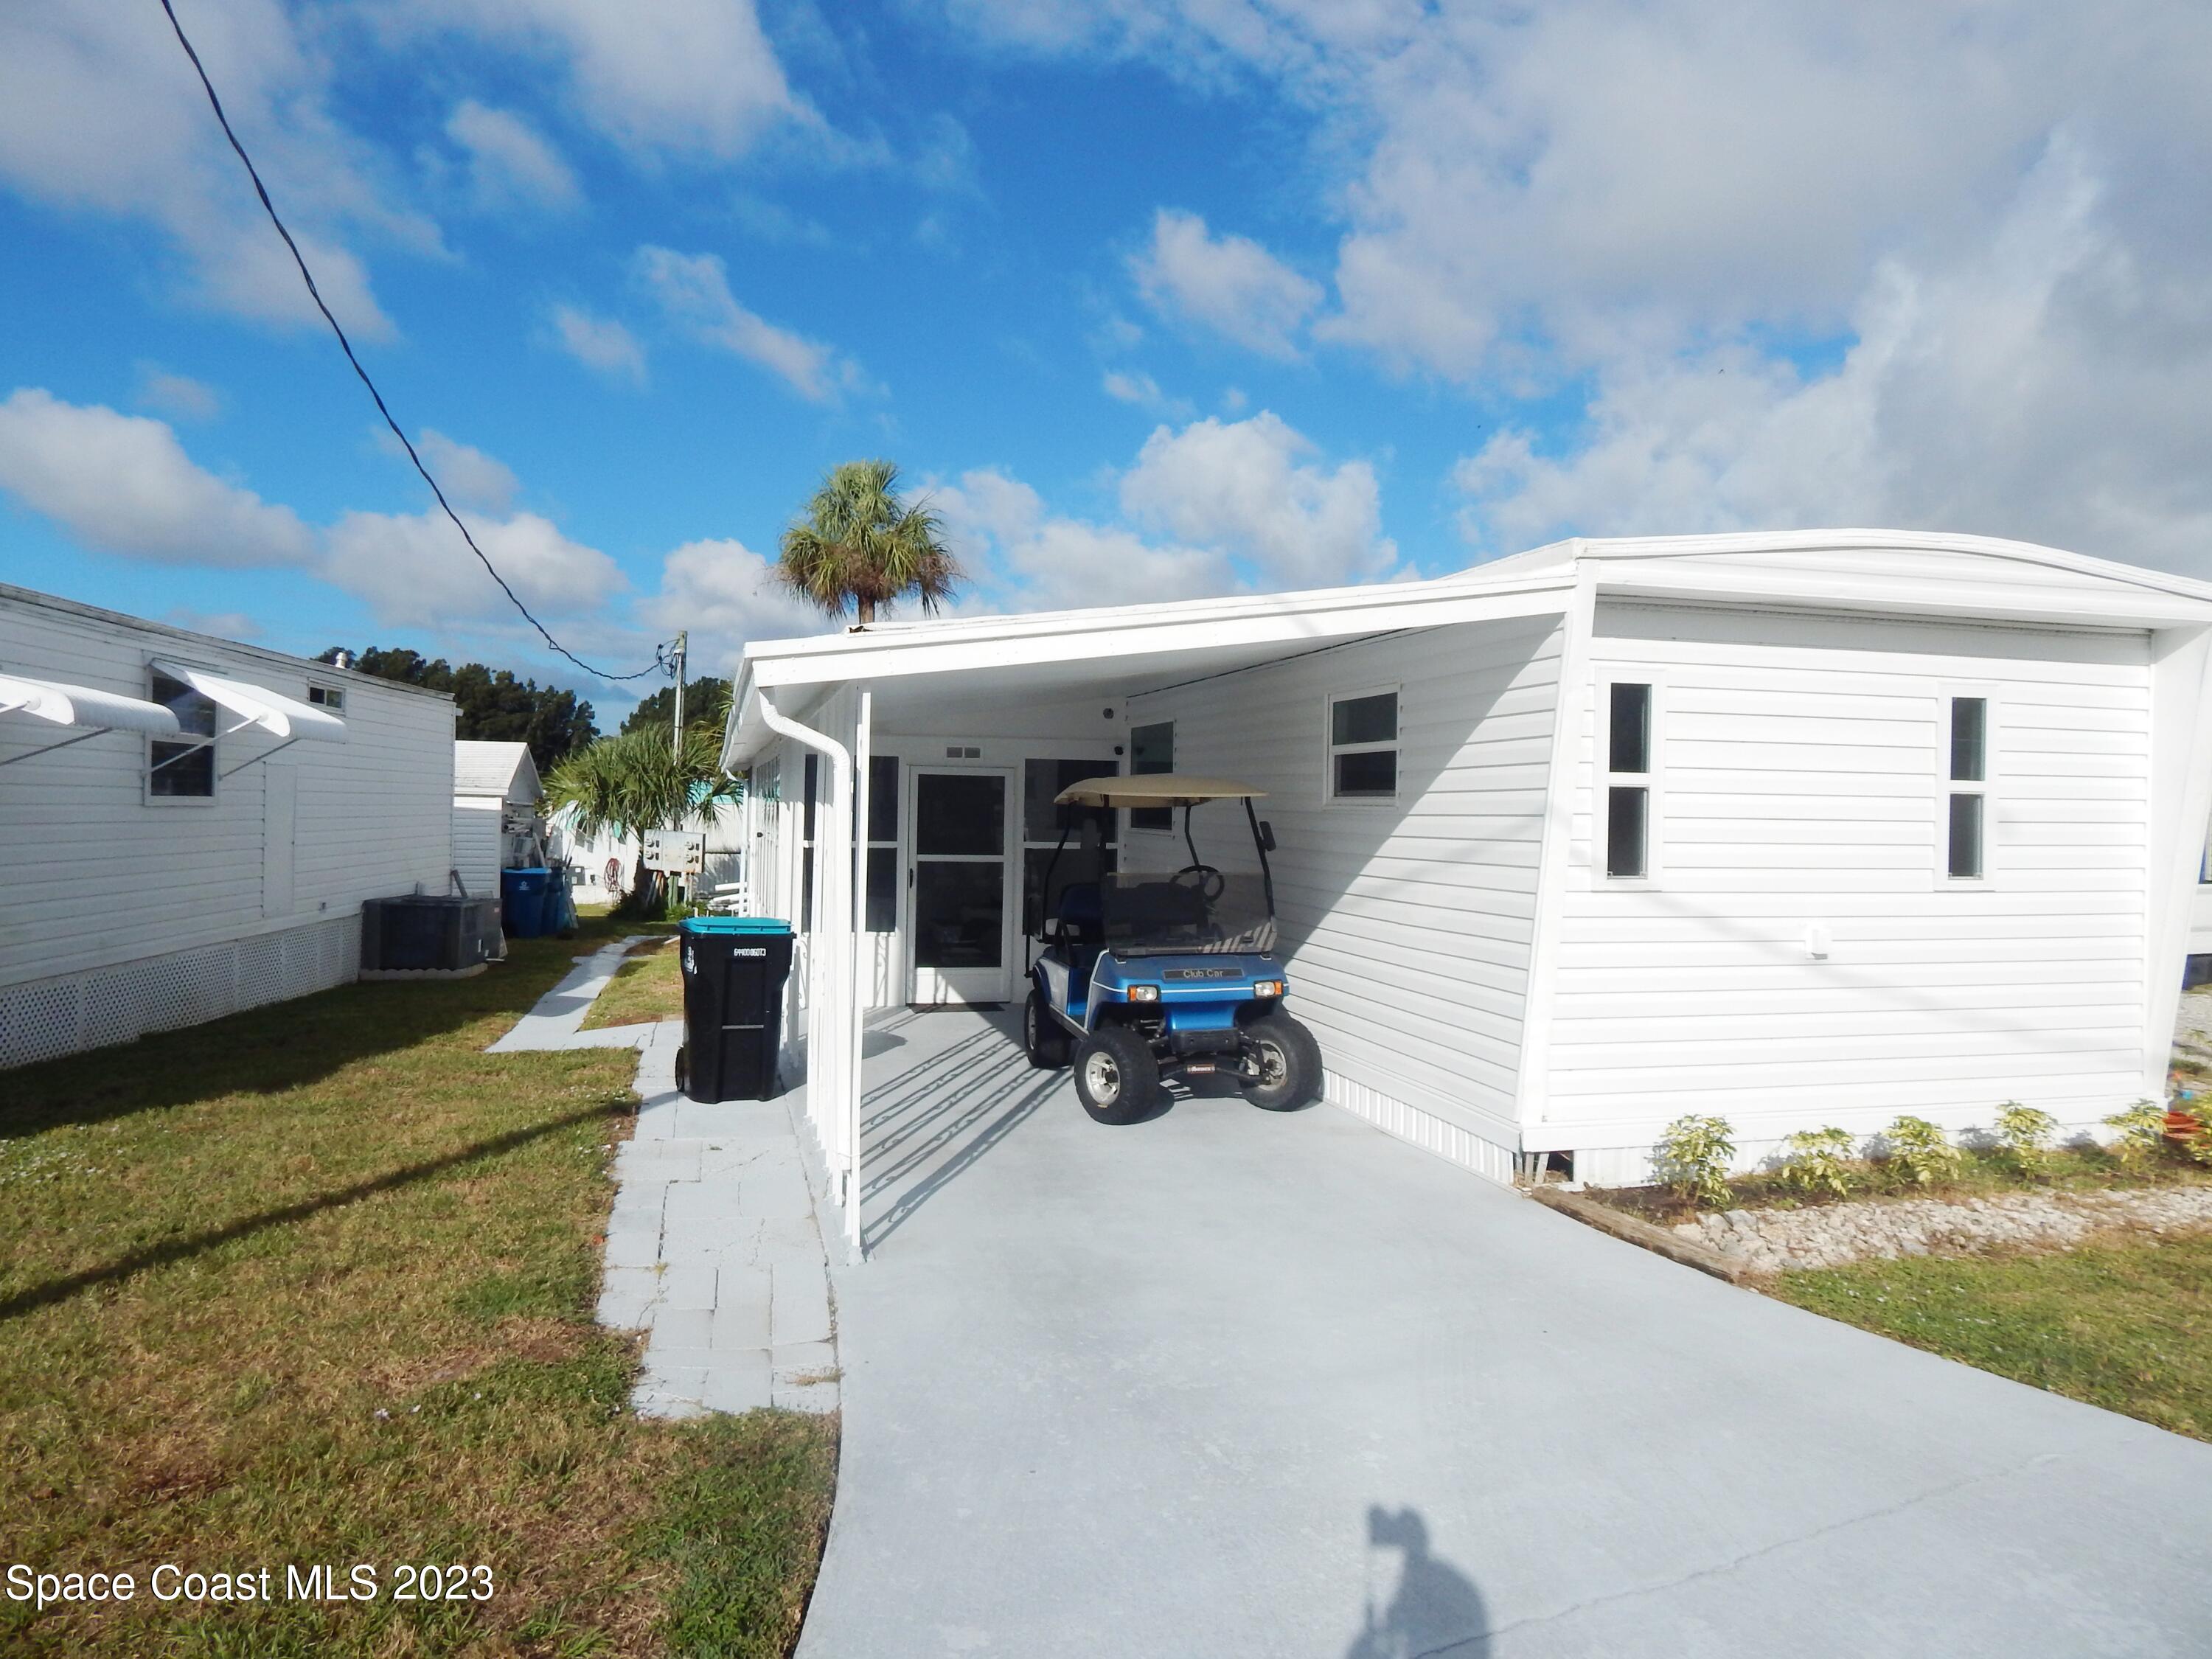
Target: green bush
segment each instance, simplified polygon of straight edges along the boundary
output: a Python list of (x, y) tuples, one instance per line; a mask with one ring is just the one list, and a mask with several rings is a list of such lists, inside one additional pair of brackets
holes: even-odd
[(1924, 1118), (1903, 1114), (1883, 1132), (1888, 1144), (1890, 1162), (1917, 1187), (1928, 1188), (1947, 1183), (1959, 1176), (1962, 1165), (1962, 1155), (1940, 1127)]
[(1850, 1161), (1854, 1138), (1848, 1130), (1827, 1126), (1820, 1129), (1796, 1132), (1788, 1137), (1781, 1169), (1784, 1179), (1792, 1187), (1807, 1193), (1823, 1193), (1839, 1199), (1849, 1195), (1853, 1181)]
[(2051, 1114), (2008, 1101), (2000, 1109), (1996, 1120), (1996, 1133), (2002, 1146), (2024, 1172), (2035, 1173), (2045, 1167), (2051, 1143), (2059, 1125)]
[(1658, 1181), (1689, 1202), (1726, 1208), (1735, 1198), (1726, 1176), (1735, 1153), (1730, 1127), (1724, 1118), (1685, 1115), (1668, 1125), (1656, 1146), (1654, 1164)]
[(2110, 1148), (2112, 1156), (2125, 1167), (2136, 1168), (2156, 1160), (2166, 1150), (2164, 1111), (2155, 1103), (2144, 1098), (2124, 1110), (2102, 1119), (2104, 1124), (2120, 1132)]

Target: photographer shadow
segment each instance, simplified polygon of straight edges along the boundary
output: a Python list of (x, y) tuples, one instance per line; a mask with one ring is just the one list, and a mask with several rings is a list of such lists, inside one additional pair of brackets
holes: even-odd
[(1403, 1556), (1395, 1590), (1379, 1613), (1370, 1596), (1361, 1632), (1346, 1652), (1345, 1659), (1416, 1659), (1417, 1656), (1451, 1655), (1455, 1659), (1473, 1659), (1488, 1650), (1490, 1635), (1483, 1598), (1468, 1576), (1431, 1553), (1428, 1527), (1419, 1513), (1409, 1506), (1392, 1511), (1373, 1504), (1366, 1516), (1370, 1548), (1395, 1549)]

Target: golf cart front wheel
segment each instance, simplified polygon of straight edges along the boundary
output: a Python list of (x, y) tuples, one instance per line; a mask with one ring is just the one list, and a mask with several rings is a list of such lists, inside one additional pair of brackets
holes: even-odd
[(1072, 1041), (1051, 1012), (1040, 990), (1031, 988), (1024, 1008), (1024, 1028), (1025, 1048), (1031, 1065), (1040, 1069), (1060, 1069), (1068, 1065)]
[(1109, 1025), (1092, 1032), (1079, 1046), (1073, 1059), (1078, 1096), (1091, 1119), (1113, 1127), (1133, 1123), (1147, 1115), (1157, 1101), (1160, 1087), (1158, 1066), (1145, 1037), (1124, 1027)]
[(1277, 1011), (1253, 1022), (1244, 1029), (1249, 1051), (1259, 1069), (1258, 1080), (1243, 1084), (1245, 1097), (1255, 1105), (1273, 1111), (1295, 1110), (1318, 1097), (1322, 1084), (1322, 1059), (1317, 1042), (1307, 1028), (1287, 1014)]

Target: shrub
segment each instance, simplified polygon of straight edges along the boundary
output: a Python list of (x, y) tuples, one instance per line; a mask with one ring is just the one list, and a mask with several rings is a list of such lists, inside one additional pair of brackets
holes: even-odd
[(2191, 1159), (2201, 1165), (2212, 1166), (2212, 1116), (2201, 1109), (2194, 1112), (2185, 1111), (2177, 1107), (2172, 1113), (2162, 1117), (2166, 1134), (2179, 1144)]
[(1898, 1117), (1883, 1133), (1890, 1148), (1890, 1160), (1916, 1185), (1925, 1188), (1955, 1180), (1962, 1165), (1962, 1155), (1940, 1127), (1923, 1118), (1907, 1115)]
[(1726, 1119), (1686, 1115), (1668, 1124), (1656, 1149), (1655, 1172), (1662, 1183), (1690, 1202), (1721, 1208), (1732, 1203), (1734, 1194), (1726, 1177), (1735, 1152)]
[(1817, 1130), (1795, 1132), (1788, 1138), (1780, 1172), (1790, 1185), (1806, 1193), (1825, 1193), (1838, 1199), (1847, 1196), (1852, 1185), (1850, 1159), (1854, 1138), (1848, 1130), (1828, 1126)]
[(2156, 1159), (2165, 1150), (2166, 1120), (2164, 1112), (2153, 1102), (2144, 1098), (2124, 1110), (2102, 1119), (2104, 1124), (2120, 1132), (2110, 1148), (2112, 1156), (2125, 1167), (2136, 1168)]
[(2047, 1112), (2023, 1106), (2016, 1102), (2008, 1102), (2001, 1108), (1996, 1119), (1996, 1133), (2001, 1144), (2024, 1171), (2039, 1171), (2045, 1163), (2051, 1142), (2057, 1129), (2057, 1120)]

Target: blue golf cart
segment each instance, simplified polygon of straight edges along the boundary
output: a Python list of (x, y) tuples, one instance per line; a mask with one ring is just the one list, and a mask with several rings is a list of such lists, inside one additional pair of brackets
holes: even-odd
[[(1322, 1055), (1311, 1033), (1283, 1009), (1288, 986), (1278, 945), (1269, 854), (1274, 839), (1251, 805), (1265, 793), (1224, 779), (1168, 775), (1086, 779), (1060, 791), (1063, 831), (1042, 882), (1042, 902), (1030, 933), (1042, 948), (1031, 965), (1024, 1030), (1031, 1064), (1044, 1069), (1073, 1065), (1078, 1096), (1093, 1120), (1114, 1126), (1138, 1121), (1154, 1110), (1166, 1079), (1219, 1075), (1232, 1079), (1252, 1103), (1270, 1110), (1291, 1110), (1316, 1098), (1322, 1085)], [(1180, 809), (1191, 862), (1171, 874), (1119, 873), (1101, 868), (1097, 816), (1118, 808)], [(1198, 805), (1226, 799), (1242, 802), (1257, 856), (1257, 874), (1228, 873), (1200, 860), (1190, 823)]]

